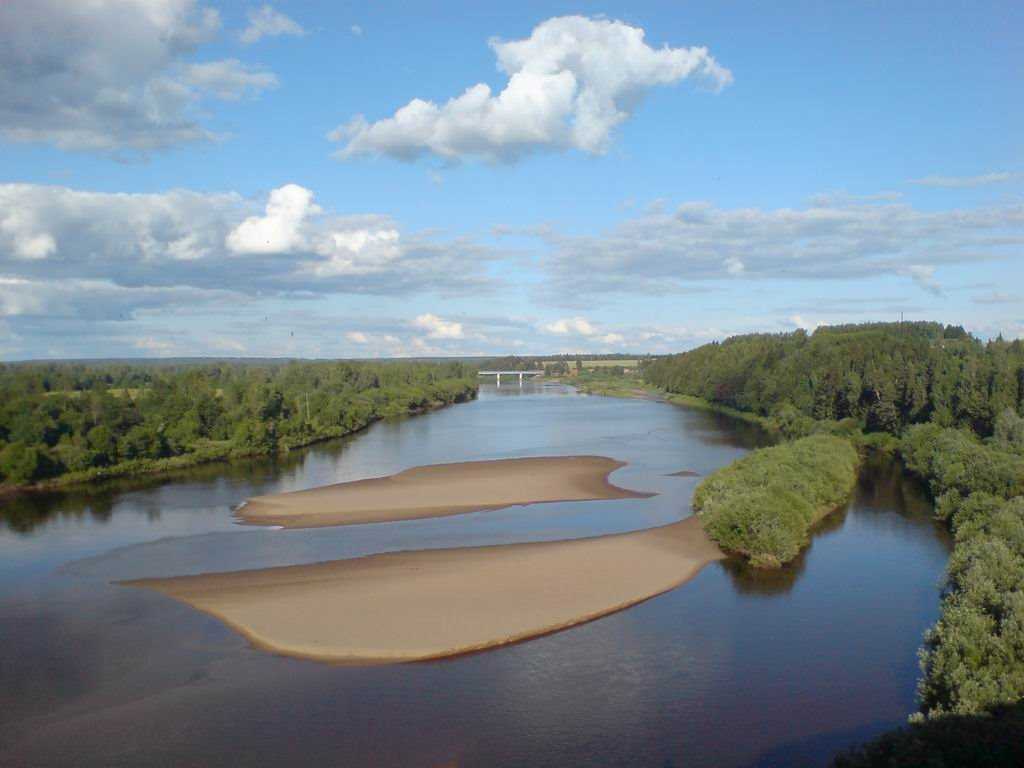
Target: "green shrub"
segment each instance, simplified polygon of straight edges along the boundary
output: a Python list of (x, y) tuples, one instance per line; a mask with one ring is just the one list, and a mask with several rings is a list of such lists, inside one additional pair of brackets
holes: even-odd
[(941, 617), (927, 635), (922, 655), (923, 678), (919, 686), (922, 710), (928, 716), (982, 713), (994, 706), (1020, 700), (1024, 695), (1024, 496), (1006, 501), (980, 492), (960, 502), (952, 515), (956, 544), (948, 566), (949, 591), (943, 601)]
[(1024, 703), (1013, 706), (999, 707), (983, 715), (951, 716), (915, 724), (884, 735), (869, 743), (837, 756), (832, 763), (833, 768), (1018, 768), (1024, 764)]
[(810, 527), (849, 498), (856, 481), (860, 457), (850, 441), (839, 437), (821, 434), (756, 451), (707, 477), (694, 492), (694, 506), (708, 535), (724, 549), (744, 555), (757, 567), (776, 567), (794, 558), (808, 542)]

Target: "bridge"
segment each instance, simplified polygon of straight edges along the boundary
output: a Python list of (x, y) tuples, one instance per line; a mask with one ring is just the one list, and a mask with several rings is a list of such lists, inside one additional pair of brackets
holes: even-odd
[(496, 376), (496, 384), (500, 387), (501, 378), (503, 375), (508, 376), (518, 376), (519, 385), (522, 386), (524, 376), (536, 376), (545, 374), (543, 370), (530, 370), (518, 371), (508, 370), (500, 371), (494, 370), (488, 371), (484, 370), (478, 372), (478, 376), (488, 376), (492, 375)]

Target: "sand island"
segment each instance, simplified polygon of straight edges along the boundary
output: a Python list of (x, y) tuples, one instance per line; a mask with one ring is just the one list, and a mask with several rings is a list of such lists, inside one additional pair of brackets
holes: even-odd
[(601, 455), (507, 459), (432, 465), (413, 468), (385, 477), (334, 484), (302, 491), (254, 497), (237, 510), (236, 514), (243, 523), (299, 528), (396, 521), (497, 509), (509, 506), (547, 502), (635, 498), (646, 498), (654, 495), (621, 488), (609, 482), (608, 475), (625, 464)]
[(153, 589), (220, 619), (261, 648), (290, 656), (338, 662), (373, 663), (434, 659), (485, 649), (561, 630), (629, 607), (682, 584), (709, 562), (725, 557), (693, 517), (677, 523), (643, 531), (576, 540), (392, 553), (315, 564), (182, 577), (133, 580), (124, 584)]

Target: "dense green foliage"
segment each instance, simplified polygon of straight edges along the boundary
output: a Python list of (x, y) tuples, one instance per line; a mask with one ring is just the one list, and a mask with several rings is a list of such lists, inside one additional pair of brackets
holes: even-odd
[[(923, 677), (919, 685), (922, 724), (887, 736), (836, 762), (843, 766), (988, 765), (987, 745), (959, 747), (956, 740), (968, 736), (1000, 743), (1021, 734), (1021, 709), (1004, 707), (1024, 699), (1024, 342), (996, 340), (983, 345), (960, 328), (930, 323), (823, 327), (812, 333), (743, 336), (649, 363), (644, 370), (645, 380), (666, 390), (758, 415), (787, 438), (815, 432), (867, 431), (867, 437), (854, 436), (862, 446), (897, 446), (908, 470), (926, 481), (936, 501), (936, 514), (950, 524), (955, 536), (939, 622), (927, 633), (921, 655)], [(1011, 764), (1012, 758), (991, 753), (992, 764)]]
[(898, 433), (909, 424), (932, 422), (941, 426), (964, 426), (983, 436), (993, 435), (995, 420), (1007, 409), (1020, 413), (1024, 397), (1024, 342), (991, 341), (986, 345), (964, 333), (961, 328), (931, 323), (908, 323), (821, 327), (810, 335), (802, 331), (786, 334), (761, 334), (740, 336), (648, 363), (643, 369), (646, 380), (670, 392), (694, 396), (742, 410), (809, 425), (812, 419), (830, 421), (850, 419), (866, 431)]
[(693, 503), (709, 536), (724, 549), (746, 555), (755, 566), (776, 567), (794, 558), (807, 543), (812, 525), (849, 498), (857, 478), (859, 455), (849, 440), (829, 435), (815, 435), (780, 445), (759, 449), (704, 479), (695, 491)]
[(836, 757), (832, 764), (834, 768), (1018, 768), (1024, 764), (1024, 703), (1013, 706), (998, 707), (985, 716), (971, 716), (955, 715), (914, 724), (885, 735), (866, 745)]
[(1010, 411), (997, 419), (997, 437), (985, 442), (962, 430), (946, 429), (931, 424), (912, 427), (903, 442), (907, 468), (925, 478), (937, 500), (937, 514), (948, 521), (955, 533), (955, 546), (947, 569), (948, 581), (939, 621), (928, 633), (922, 655), (923, 678), (919, 686), (922, 713), (929, 717), (983, 713), (994, 706), (1024, 699), (1024, 444), (1012, 437), (1018, 416)]
[(472, 397), (476, 392), (475, 371), (460, 363), (390, 363), (296, 362), (283, 365), (218, 363), (180, 366), (120, 365), (25, 364), (0, 366), (0, 389), (5, 396), (0, 408), (0, 482), (10, 487), (56, 479), (71, 481), (177, 468), (233, 456), (271, 454), (359, 430), (378, 418), (400, 415)]

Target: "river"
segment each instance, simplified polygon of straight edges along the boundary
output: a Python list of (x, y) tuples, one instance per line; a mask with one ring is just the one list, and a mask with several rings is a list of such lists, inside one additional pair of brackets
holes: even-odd
[[(218, 621), (153, 592), (117, 585), (118, 580), (315, 562), (386, 551), (560, 539), (648, 528), (686, 517), (698, 477), (670, 476), (685, 469), (703, 476), (762, 443), (757, 428), (724, 417), (652, 401), (589, 397), (559, 385), (483, 386), (479, 400), (404, 420), (377, 423), (359, 436), (315, 446), (285, 458), (205, 466), (170, 477), (120, 481), (91, 489), (6, 499), (0, 507), (0, 763), (7, 766), (252, 765), (412, 766), (822, 766), (833, 752), (902, 723), (913, 706), (921, 632), (937, 617), (940, 581), (950, 544), (920, 488), (885, 463), (866, 468), (852, 503), (819, 526), (807, 551), (783, 571), (759, 574), (730, 561), (712, 564), (684, 586), (616, 615), (528, 642), (445, 661), (372, 667), (337, 666), (280, 657), (253, 648)], [(230, 509), (250, 496), (388, 474), (416, 465), (503, 457), (598, 454), (629, 462), (610, 477), (617, 485), (660, 494), (652, 498), (547, 504), (400, 523), (284, 531), (235, 525)]]

